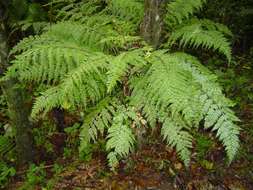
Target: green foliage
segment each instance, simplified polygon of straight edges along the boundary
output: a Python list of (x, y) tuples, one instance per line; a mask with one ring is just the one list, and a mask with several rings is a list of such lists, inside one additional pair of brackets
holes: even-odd
[(60, 175), (63, 170), (64, 167), (63, 166), (56, 163), (53, 165), (53, 169), (52, 167), (51, 172), (53, 173), (53, 177), (52, 175), (51, 179), (48, 180), (45, 188), (42, 189), (48, 190), (52, 190), (54, 189), (54, 185), (58, 182), (57, 181), (61, 179), (61, 176)]
[(9, 137), (2, 135), (0, 135), (0, 158), (4, 158), (2, 157), (5, 156), (7, 152), (9, 152), (15, 145), (15, 144)]
[(134, 113), (130, 111), (123, 108), (119, 109), (118, 113), (116, 113), (111, 126), (108, 130), (108, 134), (107, 138), (106, 147), (107, 151), (109, 151), (108, 158), (109, 165), (113, 168), (115, 168), (118, 164), (118, 157), (122, 158), (123, 157), (127, 156), (132, 150), (134, 145), (135, 139), (135, 138), (132, 131), (130, 127), (129, 128), (130, 123), (128, 120), (129, 115), (133, 114)]
[(230, 45), (228, 41), (220, 31), (216, 30), (209, 30), (205, 29), (200, 21), (196, 21), (181, 27), (181, 28), (176, 29), (173, 33), (172, 31), (170, 38), (169, 39), (169, 44), (172, 44), (179, 40), (179, 45), (184, 47), (184, 46), (188, 45), (191, 47), (196, 48), (200, 47), (208, 49), (213, 49), (225, 55), (229, 62), (231, 61), (231, 52)]
[[(158, 122), (162, 124), (161, 134), (168, 145), (175, 148), (185, 165), (189, 165), (193, 138), (191, 131), (199, 128), (211, 129), (224, 146), (230, 163), (234, 157), (239, 147), (239, 128), (235, 123), (239, 121), (231, 109), (233, 103), (223, 95), (221, 87), (217, 84), (217, 77), (199, 62), (197, 58), (186, 53), (169, 50), (153, 50), (142, 41), (137, 33), (138, 25), (143, 16), (143, 4), (139, 1), (108, 0), (104, 2), (96, 0), (93, 4), (88, 1), (77, 3), (69, 2), (60, 9), (58, 17), (61, 21), (46, 29), (42, 35), (28, 38), (23, 40), (13, 49), (12, 54), (18, 54), (4, 78), (15, 77), (22, 82), (29, 84), (47, 84), (46, 89), (36, 98), (31, 115), (33, 119), (38, 119), (53, 108), (58, 107), (83, 113), (83, 124), (80, 128), (80, 145), (79, 150), (80, 158), (90, 154), (92, 143), (96, 142), (99, 137), (105, 137), (108, 154), (109, 165), (114, 169), (117, 165), (119, 159), (125, 157), (134, 149), (136, 128), (148, 126), (155, 127)], [(208, 20), (189, 19), (195, 11), (199, 10), (205, 1), (186, 1), (177, 0), (168, 4), (168, 10), (166, 21), (170, 35), (168, 39), (169, 45), (179, 42), (181, 46), (189, 45), (193, 47), (202, 47), (216, 50), (225, 55), (230, 62), (231, 56), (229, 44), (224, 36), (232, 34), (226, 27)], [(82, 12), (83, 8), (88, 12)]]
[(67, 137), (65, 141), (65, 144), (63, 156), (66, 158), (71, 158), (76, 151), (77, 153), (77, 148), (79, 145), (79, 140), (78, 140), (80, 124), (78, 123), (76, 123), (72, 126), (64, 128), (64, 132), (66, 133)]
[(9, 24), (11, 28), (13, 33), (17, 31), (28, 31), (36, 33), (40, 33), (43, 28), (48, 25), (48, 22), (46, 22), (47, 17), (47, 13), (46, 12), (43, 8), (41, 4), (32, 2), (30, 2), (27, 0), (10, 0), (9, 11)]
[(199, 10), (205, 2), (205, 0), (191, 0), (186, 2), (182, 0), (176, 0), (168, 4), (168, 9), (165, 20), (168, 29), (170, 32), (168, 43), (169, 47), (179, 41), (179, 46), (184, 47), (188, 45), (193, 48), (203, 47), (202, 48), (217, 50), (220, 53), (226, 56), (229, 62), (231, 61), (231, 53), (230, 44), (227, 39), (225, 35), (232, 36), (231, 31), (225, 26), (219, 23), (216, 23), (210, 20), (206, 19), (200, 19), (192, 18), (195, 11)]
[(43, 124), (39, 127), (33, 128), (32, 130), (32, 134), (34, 138), (34, 143), (36, 147), (43, 148), (45, 149), (47, 153), (54, 153), (53, 145), (50, 141), (50, 139), (55, 132), (56, 132), (56, 128), (54, 124), (51, 122), (47, 120), (42, 121), (44, 122), (40, 122)]
[(144, 53), (142, 49), (138, 49), (136, 50), (130, 51), (122, 53), (113, 60), (111, 62), (109, 70), (107, 73), (108, 76), (107, 83), (108, 92), (110, 92), (114, 89), (117, 84), (117, 82), (121, 82), (123, 77), (128, 75), (127, 73), (130, 68), (131, 67), (135, 67), (136, 69), (137, 70), (144, 66), (146, 63), (147, 62), (143, 59)]
[[(115, 98), (108, 96), (103, 99), (93, 107), (87, 110), (87, 114), (84, 118), (82, 129), (86, 131), (81, 131), (80, 135), (81, 139), (87, 139), (87, 142), (91, 140), (96, 141), (98, 137), (98, 132), (100, 132), (102, 136), (103, 135), (105, 130), (111, 125), (112, 121), (118, 105), (120, 102)], [(90, 136), (86, 137), (87, 133), (87, 129)]]
[(138, 0), (127, 0), (129, 1), (121, 0), (108, 0), (108, 4), (109, 4), (108, 8), (112, 13), (112, 14), (124, 19), (129, 20), (135, 23), (140, 23), (142, 18), (143, 18), (144, 12), (144, 7), (142, 2), (138, 2)]
[(207, 154), (213, 146), (214, 145), (214, 141), (213, 143), (211, 139), (206, 136), (202, 134), (196, 134), (194, 135), (196, 139), (196, 152), (198, 153), (197, 157), (199, 161), (201, 161), (205, 159), (207, 155)]
[(46, 175), (46, 171), (44, 169), (44, 164), (40, 164), (39, 166), (34, 165), (36, 164), (31, 164), (26, 174), (26, 180), (24, 184), (18, 189), (21, 190), (33, 190), (37, 184), (43, 184), (45, 181)]
[[(154, 56), (150, 56), (150, 60), (155, 63), (150, 68), (146, 75), (133, 86), (133, 102), (140, 107), (151, 107), (147, 110), (155, 109), (158, 113), (163, 111), (171, 113), (169, 116), (173, 118), (179, 114), (182, 115), (187, 124), (193, 127), (198, 126), (201, 120), (205, 120), (205, 128), (213, 127), (213, 131), (217, 131), (217, 136), (225, 146), (230, 162), (232, 160), (239, 146), (239, 141), (238, 136), (239, 132), (239, 128), (232, 123), (238, 121), (237, 117), (233, 113), (229, 108), (233, 104), (222, 95), (221, 89), (215, 81), (215, 76), (210, 73), (206, 68), (201, 65), (197, 59), (189, 55), (181, 53), (168, 54), (164, 54), (164, 52), (155, 52)], [(156, 117), (162, 120), (168, 116), (161, 112), (160, 116), (151, 115), (151, 120)], [(189, 141), (190, 137), (185, 137)], [(186, 153), (184, 158), (187, 156)]]
[(190, 0), (186, 1), (182, 0), (173, 0), (172, 2), (168, 3), (167, 7), (166, 24), (168, 24), (170, 26), (175, 26), (176, 24), (180, 24), (184, 21), (182, 20), (188, 19), (196, 12), (200, 10), (203, 6), (203, 4), (207, 1), (205, 0)]
[(173, 147), (175, 147), (181, 158), (184, 161), (185, 165), (189, 165), (190, 160), (190, 156), (191, 152), (190, 153), (189, 149), (192, 148), (192, 141), (193, 139), (189, 132), (183, 130), (183, 129), (188, 127), (186, 125), (180, 118), (174, 119), (169, 118), (164, 121), (163, 126), (161, 130), (161, 134), (165, 137), (164, 138), (167, 142), (167, 143)]
[(7, 183), (10, 178), (11, 177), (13, 177), (16, 173), (16, 169), (15, 171), (14, 167), (8, 166), (5, 162), (1, 161), (0, 162), (0, 188), (4, 188), (5, 187)]

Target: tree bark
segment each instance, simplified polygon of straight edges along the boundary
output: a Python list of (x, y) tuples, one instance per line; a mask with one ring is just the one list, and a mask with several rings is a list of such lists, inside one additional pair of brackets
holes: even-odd
[[(28, 118), (30, 114), (30, 109), (27, 103), (27, 99), (26, 92), (18, 82), (15, 78), (2, 82), (1, 85), (2, 89), (6, 97), (11, 123), (14, 128), (16, 137), (16, 145), (18, 160), (18, 164), (23, 164), (29, 162), (33, 160), (33, 151), (31, 131), (31, 124)], [(6, 12), (7, 8), (0, 3), (0, 68), (1, 76), (5, 72), (9, 64), (8, 56), (9, 52), (8, 39), (8, 34), (6, 20)]]
[[(156, 49), (160, 46), (163, 40), (162, 38), (164, 35), (163, 36), (164, 26), (163, 19), (166, 2), (169, 0), (145, 0), (144, 4), (145, 12), (143, 21), (140, 27), (140, 31), (142, 36), (146, 42)], [(146, 136), (147, 132), (145, 128), (142, 128), (138, 129), (137, 134), (138, 148), (141, 149), (143, 145), (146, 141), (145, 134)], [(155, 131), (159, 128), (155, 128), (152, 130), (152, 134), (156, 134), (157, 132)]]
[(161, 45), (163, 33), (163, 25), (164, 27), (163, 19), (165, 4), (168, 1), (166, 0), (145, 0), (145, 12), (144, 19), (141, 25), (141, 33), (146, 42), (147, 42), (151, 45), (156, 49)]

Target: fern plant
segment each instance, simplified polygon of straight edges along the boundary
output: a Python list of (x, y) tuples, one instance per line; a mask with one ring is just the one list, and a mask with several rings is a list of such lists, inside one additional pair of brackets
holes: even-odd
[(55, 107), (74, 110), (83, 110), (84, 114), (80, 135), (80, 152), (100, 137), (105, 137), (109, 164), (112, 168), (116, 167), (119, 159), (125, 157), (134, 150), (136, 142), (136, 129), (144, 127), (156, 127), (157, 122), (162, 123), (161, 135), (168, 144), (176, 149), (180, 157), (187, 167), (190, 162), (193, 137), (191, 131), (203, 127), (216, 133), (217, 138), (221, 141), (226, 150), (229, 162), (233, 160), (239, 147), (239, 133), (240, 129), (236, 124), (239, 120), (231, 109), (233, 103), (224, 96), (215, 75), (200, 63), (199, 59), (184, 52), (179, 48), (188, 45), (194, 48), (200, 47), (214, 50), (224, 55), (229, 62), (231, 58), (231, 49), (226, 36), (231, 36), (229, 29), (224, 25), (207, 20), (194, 18), (194, 13), (200, 10), (205, 0), (193, 0), (189, 1), (175, 0), (168, 4), (165, 18), (168, 39), (164, 45), (170, 49), (154, 50), (143, 41), (139, 35), (138, 28), (143, 16), (144, 8), (142, 1), (134, 0), (98, 0), (88, 1), (84, 0), (78, 3), (74, 1), (63, 1), (63, 6), (58, 12), (58, 22), (50, 27), (41, 35), (27, 38), (23, 40), (12, 50), (11, 54), (16, 54), (16, 58), (3, 79), (10, 77), (16, 77), (22, 82), (38, 84), (47, 84), (47, 89), (35, 100), (31, 116), (34, 120)]

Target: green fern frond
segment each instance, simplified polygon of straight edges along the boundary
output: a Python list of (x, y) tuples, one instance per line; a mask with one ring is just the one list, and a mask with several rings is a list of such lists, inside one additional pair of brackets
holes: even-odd
[(15, 144), (12, 140), (5, 136), (1, 135), (0, 136), (0, 158), (1, 158), (15, 146)]
[[(145, 77), (134, 84), (132, 96), (133, 102), (138, 102), (137, 107), (141, 109), (145, 113), (144, 106), (156, 111), (158, 113), (163, 110), (168, 113), (171, 113), (172, 118), (176, 115), (182, 115), (187, 125), (194, 127), (194, 126), (198, 127), (201, 120), (205, 120), (206, 127), (211, 127), (216, 131), (217, 129), (217, 136), (226, 148), (229, 160), (235, 156), (236, 150), (238, 150), (239, 144), (238, 134), (240, 129), (233, 123), (239, 120), (229, 108), (232, 105), (230, 101), (223, 96), (220, 86), (216, 82), (216, 78), (206, 68), (201, 65), (197, 59), (184, 53), (166, 54), (162, 51), (158, 51), (153, 53), (150, 57), (151, 66)], [(226, 122), (218, 122), (221, 116), (224, 116)], [(157, 114), (157, 120), (161, 120), (161, 115)]]
[[(108, 51), (107, 47), (111, 47), (116, 44), (114, 42), (113, 44), (108, 46), (108, 42), (104, 42), (102, 41), (106, 38), (110, 38), (118, 40), (122, 40), (126, 37), (125, 36), (120, 34), (120, 30), (119, 32), (113, 27), (115, 26), (104, 21), (101, 23), (97, 22), (94, 26), (92, 23), (87, 22), (85, 23), (73, 22), (67, 21), (69, 22), (61, 22), (54, 25), (45, 33), (42, 37), (46, 35), (49, 39), (54, 39), (54, 41), (59, 41), (63, 43), (71, 43), (81, 47), (84, 47), (89, 48), (94, 51)], [(92, 20), (93, 16), (89, 19)], [(96, 19), (95, 18), (94, 22), (98, 20)], [(114, 47), (117, 48), (121, 48), (119, 47)], [(137, 41), (140, 39), (136, 39)], [(102, 15), (101, 18), (103, 18)]]
[(103, 136), (105, 131), (109, 128), (112, 123), (113, 119), (114, 116), (117, 110), (117, 108), (120, 104), (119, 100), (117, 98), (108, 96), (109, 97), (106, 97), (100, 101), (94, 106), (88, 109), (87, 109), (85, 113), (87, 113), (83, 119), (83, 125), (81, 126), (80, 135), (80, 142), (79, 151), (80, 157), (83, 157), (83, 155), (87, 155), (87, 150), (89, 150), (90, 144), (93, 142), (91, 141), (96, 142), (98, 137), (98, 133), (99, 133)]
[(79, 148), (78, 146), (79, 156), (80, 158), (84, 158), (90, 153), (91, 141), (91, 137), (89, 133), (89, 128), (87, 127), (82, 127), (82, 128), (79, 135), (80, 143)]
[(127, 0), (129, 1), (121, 0), (107, 0), (108, 2), (108, 8), (112, 14), (124, 20), (128, 20), (138, 24), (140, 23), (144, 15), (144, 4), (136, 0)]
[(201, 23), (202, 27), (203, 27), (208, 30), (214, 31), (216, 30), (226, 35), (231, 37), (232, 35), (233, 37), (233, 34), (229, 28), (223, 24), (215, 22), (211, 21), (213, 20), (205, 19), (193, 19), (188, 22), (194, 23), (198, 22)]
[(117, 108), (120, 104), (120, 102), (116, 99), (118, 98), (107, 96), (109, 97), (107, 97), (103, 99), (97, 104), (93, 107), (87, 110), (87, 114), (84, 118), (84, 122), (81, 128), (88, 128), (89, 130), (89, 134), (92, 140), (95, 141), (97, 140), (98, 132), (101, 132), (99, 133), (104, 134), (105, 129), (109, 128), (109, 127), (111, 124), (114, 116), (117, 110)]
[(31, 49), (16, 57), (13, 67), (9, 69), (7, 75), (12, 75), (11, 73), (17, 74), (16, 73), (17, 70), (19, 74), (18, 78), (22, 81), (27, 82), (43, 83), (45, 82), (49, 84), (54, 84), (59, 82), (64, 76), (66, 74), (86, 61), (90, 57), (95, 55), (93, 52), (93, 54), (83, 48), (76, 46), (65, 44), (66, 46), (63, 44), (59, 45), (55, 44), (56, 45), (42, 45), (38, 47)]
[(63, 22), (53, 26), (49, 31), (47, 35), (52, 36), (57, 39), (58, 38), (65, 42), (69, 42), (74, 43), (82, 47), (87, 47), (95, 51), (101, 51), (106, 50), (106, 46), (100, 42), (100, 41), (106, 37), (117, 37), (120, 35), (109, 25), (99, 25), (91, 26), (84, 24), (77, 23), (71, 22)]
[(129, 43), (134, 43), (140, 39), (138, 38), (121, 36), (109, 26), (103, 26), (97, 26), (93, 28), (82, 24), (69, 22), (62, 23), (59, 23), (51, 27), (49, 31), (40, 36), (32, 37), (22, 40), (12, 51), (12, 53), (24, 52), (16, 57), (14, 66), (8, 71), (7, 75), (16, 75), (18, 70), (20, 80), (28, 82), (33, 81), (39, 83), (46, 82), (50, 84), (58, 83), (65, 74), (77, 67), (91, 57), (95, 55), (94, 50), (102, 51), (106, 51), (109, 49), (117, 52), (119, 48), (123, 47)]
[(183, 26), (182, 27), (177, 29), (171, 33), (168, 43), (171, 45), (178, 41), (180, 46), (184, 46), (188, 45), (191, 47), (196, 48), (201, 47), (203, 48), (216, 50), (220, 53), (225, 55), (229, 62), (231, 61), (231, 49), (230, 44), (228, 41), (220, 31), (214, 30), (207, 30), (202, 27), (201, 23), (194, 23), (196, 24), (191, 24)]
[[(62, 21), (77, 21), (80, 23), (87, 24), (88, 26), (105, 25), (110, 25), (114, 27), (118, 31), (121, 33), (129, 34), (137, 30), (136, 22), (140, 23), (141, 17), (143, 13), (143, 6), (141, 2), (135, 1), (128, 1), (127, 3), (124, 1), (108, 1), (107, 5), (106, 7), (103, 0), (94, 0), (90, 1), (83, 1), (78, 3), (72, 2), (69, 3), (60, 10), (57, 17), (59, 19)], [(129, 11), (132, 11), (133, 15), (129, 18)], [(134, 11), (138, 10), (138, 12)]]
[(132, 150), (135, 142), (135, 138), (132, 131), (126, 122), (127, 118), (127, 116), (123, 113), (125, 112), (118, 112), (120, 113), (116, 114), (113, 120), (112, 126), (108, 129), (108, 132), (106, 146), (107, 151), (111, 151), (108, 155), (108, 159), (110, 167), (113, 169), (118, 165), (118, 157), (122, 158), (123, 157), (127, 156)]
[(56, 17), (57, 19), (71, 21), (78, 21), (83, 18), (82, 17), (94, 15), (93, 14), (100, 10), (102, 6), (102, 1), (100, 0), (90, 0), (92, 1), (88, 1), (74, 2), (70, 2), (62, 8), (59, 11)]
[(50, 38), (46, 35), (42, 34), (44, 35), (40, 35), (30, 36), (26, 38), (25, 38), (19, 42), (16, 46), (14, 46), (10, 52), (10, 55), (20, 53), (24, 51), (26, 51), (34, 47), (41, 45), (43, 45), (59, 43), (59, 41), (58, 39)]
[(188, 166), (190, 162), (191, 154), (190, 148), (191, 149), (192, 148), (192, 144), (193, 138), (190, 134), (190, 133), (183, 129), (186, 128), (187, 128), (184, 122), (178, 118), (172, 117), (174, 118), (168, 118), (165, 120), (161, 129), (161, 133), (168, 144), (175, 148), (179, 155), (181, 159), (182, 160), (183, 160), (185, 165)]
[(199, 11), (206, 2), (206, 0), (186, 0), (188, 1), (182, 0), (175, 0), (167, 4), (167, 12), (165, 17), (165, 21), (168, 26), (171, 27), (177, 24), (181, 24), (185, 19), (189, 19), (190, 16), (194, 14), (195, 11)]
[[(200, 110), (203, 114), (205, 122), (205, 128), (210, 128), (211, 126), (213, 131), (217, 131), (217, 136), (224, 145), (230, 162), (233, 160), (239, 147), (239, 139), (238, 135), (240, 131), (239, 127), (234, 124), (240, 120), (235, 116), (234, 112), (229, 109), (233, 104), (231, 101), (223, 96), (221, 88), (212, 79), (207, 77), (202, 71), (204, 69), (200, 69), (200, 65), (195, 61), (194, 65), (191, 66), (187, 63), (194, 62), (191, 56), (188, 56), (183, 66), (186, 71), (190, 71), (195, 79), (203, 87), (197, 99), (201, 105), (202, 109)], [(183, 57), (180, 53), (178, 56)]]
[(105, 96), (106, 88), (106, 84), (105, 71), (104, 71), (107, 66), (107, 62), (108, 56), (100, 55), (95, 57), (89, 60), (75, 69), (71, 72), (67, 74), (63, 81), (57, 86), (53, 88), (51, 88), (46, 91), (42, 93), (42, 96), (38, 97), (34, 105), (32, 113), (32, 117), (36, 118), (37, 114), (43, 110), (47, 111), (55, 107), (63, 107), (64, 103), (72, 107), (82, 107), (86, 108), (90, 103), (94, 103), (98, 101)]
[(96, 141), (98, 136), (98, 132), (103, 135), (106, 130), (107, 132), (107, 139), (106, 148), (109, 153), (107, 157), (109, 164), (112, 169), (115, 169), (118, 163), (118, 159), (127, 156), (132, 149), (135, 141), (135, 139), (131, 129), (127, 126), (133, 121), (135, 122), (135, 125), (139, 125), (141, 121), (132, 107), (127, 109), (120, 102), (117, 98), (108, 96), (100, 101), (100, 102), (90, 109), (87, 110), (88, 115), (85, 116), (83, 126), (81, 127), (81, 131), (80, 135), (82, 135), (80, 141), (80, 145), (79, 151), (84, 151), (89, 144), (91, 140)]
[(126, 76), (128, 70), (130, 66), (134, 67), (139, 68), (143, 67), (146, 63), (144, 59), (143, 60), (144, 54), (144, 52), (140, 49), (137, 50), (125, 52), (119, 55), (114, 59), (112, 61), (110, 65), (110, 67), (107, 73), (108, 75), (108, 79), (107, 84), (108, 92), (111, 92), (116, 85), (117, 83), (121, 81), (122, 77)]

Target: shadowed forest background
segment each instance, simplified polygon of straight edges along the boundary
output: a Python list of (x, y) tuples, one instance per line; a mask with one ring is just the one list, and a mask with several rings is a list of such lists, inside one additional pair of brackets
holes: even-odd
[(253, 23), (253, 1), (247, 0), (83, 0), (0, 0), (0, 176), (0, 189), (15, 190), (81, 190), (86, 189), (139, 190), (253, 190)]

